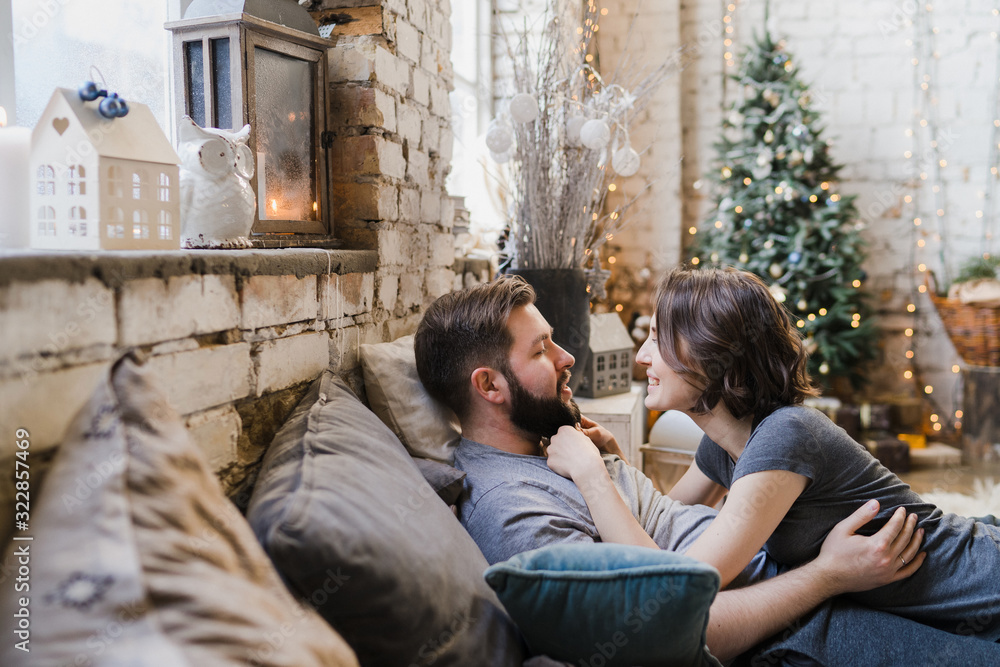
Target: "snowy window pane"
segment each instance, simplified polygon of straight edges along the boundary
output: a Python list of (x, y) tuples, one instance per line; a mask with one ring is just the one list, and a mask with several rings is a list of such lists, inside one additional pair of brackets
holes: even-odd
[(19, 125), (31, 127), (37, 122), (56, 87), (76, 89), (82, 82), (93, 79), (92, 65), (102, 74), (109, 92), (117, 92), (128, 101), (147, 104), (161, 127), (168, 128), (167, 66), (169, 55), (169, 34), (163, 27), (167, 14), (167, 2), (136, 2), (132, 0), (80, 0), (54, 2), (50, 0), (12, 0), (14, 34), (9, 37), (14, 42), (17, 121)]

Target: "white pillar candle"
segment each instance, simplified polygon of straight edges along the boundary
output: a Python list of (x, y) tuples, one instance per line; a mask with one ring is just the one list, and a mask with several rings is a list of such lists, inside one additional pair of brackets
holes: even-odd
[(0, 106), (0, 249), (17, 248), (26, 248), (29, 244), (29, 199), (30, 195), (29, 160), (31, 137), (31, 129), (19, 127), (6, 127), (6, 112)]

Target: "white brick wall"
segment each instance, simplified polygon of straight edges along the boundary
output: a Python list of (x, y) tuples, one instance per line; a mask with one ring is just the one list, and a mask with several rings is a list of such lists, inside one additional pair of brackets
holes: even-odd
[(299, 278), (293, 275), (284, 276), (252, 276), (246, 281), (242, 293), (242, 308), (241, 329), (251, 329), (312, 319), (317, 317), (317, 284), (314, 276)]
[(50, 280), (34, 282), (14, 282), (0, 289), (0, 359), (13, 359), (19, 356), (40, 353), (57, 354), (99, 344), (113, 344), (117, 337), (113, 293), (97, 280), (90, 278), (81, 283)]
[(233, 345), (211, 346), (192, 351), (164, 355), (151, 358), (148, 363), (161, 379), (171, 404), (180, 414), (188, 414), (232, 402), (250, 395), (251, 381), (250, 343), (238, 343)]
[[(866, 269), (886, 316), (905, 306), (916, 279), (909, 257), (916, 239), (912, 226), (913, 208), (902, 203), (902, 195), (914, 193), (905, 185), (921, 171), (914, 160), (907, 161), (902, 154), (915, 146), (904, 130), (915, 127), (914, 40), (920, 40), (903, 4), (854, 0), (837, 3), (808, 3), (773, 0), (770, 6), (771, 22), (785, 39), (801, 76), (809, 85), (835, 159), (845, 165), (839, 190), (844, 193), (861, 195), (858, 201), (873, 253)], [(642, 183), (656, 176), (660, 180), (632, 211), (631, 230), (620, 235), (620, 259), (636, 266), (660, 266), (655, 260), (676, 261), (686, 228), (704, 219), (712, 200), (705, 174), (714, 159), (724, 86), (730, 102), (741, 93), (737, 84), (722, 77), (736, 70), (722, 66), (723, 6), (703, 3), (643, 5), (628, 49), (647, 63), (656, 63), (682, 44), (699, 46), (699, 55), (678, 78), (683, 84), (664, 87), (664, 96), (650, 107), (649, 122), (633, 126), (633, 143), (653, 143), (643, 158)], [(949, 202), (946, 223), (953, 266), (981, 250), (981, 226), (974, 212), (985, 208), (982, 193), (988, 190), (988, 158), (998, 46), (990, 31), (997, 29), (990, 5), (947, 0), (933, 3), (932, 22), (942, 28), (936, 38), (935, 110), (943, 133), (942, 156), (949, 162), (943, 173)], [(621, 1), (607, 3), (610, 14), (601, 20), (601, 64), (609, 71), (616, 61), (634, 6)], [(938, 367), (949, 372), (934, 383), (942, 389), (941, 405), (953, 401), (943, 387), (954, 386), (948, 343), (938, 333), (919, 360), (924, 369)], [(739, 52), (763, 26), (763, 3), (741, 3), (735, 14), (734, 52)], [(937, 268), (937, 244), (931, 235), (917, 259)], [(894, 392), (911, 390), (890, 366)], [(682, 155), (680, 191), (669, 176)], [(932, 180), (922, 181), (924, 202), (932, 201)], [(921, 324), (929, 331), (939, 325), (932, 312)], [(883, 284), (898, 294), (884, 298)], [(924, 3), (914, 3), (915, 11), (926, 12)], [(699, 191), (691, 186), (699, 179), (705, 186)], [(887, 339), (899, 333), (886, 329)]]
[(125, 285), (119, 298), (119, 338), (123, 345), (140, 345), (220, 331), (238, 327), (240, 322), (240, 310), (233, 276), (192, 276), (173, 277), (165, 281), (155, 278), (131, 281)]
[(263, 342), (258, 348), (256, 362), (257, 369), (256, 392), (258, 396), (315, 379), (329, 363), (329, 337), (326, 332), (302, 334)]

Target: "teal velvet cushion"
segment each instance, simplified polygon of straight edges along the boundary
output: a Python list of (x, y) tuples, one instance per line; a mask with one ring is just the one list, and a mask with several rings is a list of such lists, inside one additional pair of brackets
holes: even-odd
[(532, 653), (590, 667), (650, 667), (720, 665), (704, 646), (708, 612), (720, 584), (716, 569), (683, 555), (641, 547), (599, 543), (554, 545), (523, 553), (488, 568), (485, 577), (521, 630)]

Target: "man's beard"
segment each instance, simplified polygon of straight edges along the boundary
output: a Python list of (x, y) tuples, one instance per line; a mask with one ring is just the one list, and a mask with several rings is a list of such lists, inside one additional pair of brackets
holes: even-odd
[(550, 438), (555, 435), (560, 427), (565, 425), (574, 426), (580, 421), (580, 410), (572, 399), (567, 403), (560, 398), (561, 390), (569, 380), (570, 372), (565, 371), (557, 386), (555, 396), (545, 397), (535, 396), (522, 385), (513, 373), (506, 373), (511, 392), (511, 410), (510, 417), (513, 424), (520, 429), (541, 438)]

